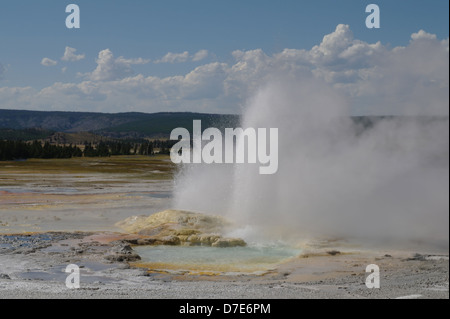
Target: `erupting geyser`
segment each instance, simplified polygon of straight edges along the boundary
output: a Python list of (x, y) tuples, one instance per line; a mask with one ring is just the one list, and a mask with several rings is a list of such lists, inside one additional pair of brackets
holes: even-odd
[(259, 175), (257, 165), (245, 164), (184, 164), (175, 181), (174, 208), (222, 215), (242, 225), (243, 230), (238, 236), (252, 242), (253, 236), (270, 235), (285, 239), (303, 237), (308, 235), (343, 236), (356, 236), (369, 238), (414, 239), (436, 240), (448, 246), (449, 222), (449, 117), (388, 117), (376, 119), (370, 126), (351, 118), (349, 102), (330, 87), (316, 80), (298, 81), (278, 79), (259, 91), (243, 111), (242, 127), (274, 127), (279, 129), (279, 168), (277, 173), (272, 175)]

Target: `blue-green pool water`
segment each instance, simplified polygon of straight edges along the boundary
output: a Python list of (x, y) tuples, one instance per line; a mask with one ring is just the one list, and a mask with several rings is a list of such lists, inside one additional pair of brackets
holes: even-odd
[(229, 272), (251, 272), (266, 271), (273, 268), (280, 263), (300, 254), (300, 249), (284, 246), (274, 245), (276, 246), (257, 246), (235, 247), (223, 248), (199, 246), (138, 246), (133, 249), (140, 255), (142, 259), (140, 263), (146, 264), (149, 268), (157, 270), (179, 270), (196, 271)]

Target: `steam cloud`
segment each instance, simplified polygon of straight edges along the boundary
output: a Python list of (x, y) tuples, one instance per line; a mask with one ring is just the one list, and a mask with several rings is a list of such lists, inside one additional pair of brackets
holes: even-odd
[[(244, 164), (224, 165), (191, 164), (182, 168), (175, 180), (174, 207), (178, 208), (223, 215), (243, 226), (248, 225), (262, 233), (286, 237), (303, 237), (311, 235), (342, 236), (353, 236), (369, 238), (418, 239), (448, 244), (449, 225), (449, 117), (405, 117), (385, 118), (376, 122), (372, 128), (363, 128), (361, 124), (355, 124), (350, 117), (351, 102), (330, 86), (312, 77), (305, 77), (301, 80), (287, 77), (276, 77), (258, 92), (245, 108), (242, 121), (242, 127), (279, 127), (279, 171), (273, 175), (258, 175), (258, 165)], [(412, 105), (405, 113), (409, 115), (418, 105)]]

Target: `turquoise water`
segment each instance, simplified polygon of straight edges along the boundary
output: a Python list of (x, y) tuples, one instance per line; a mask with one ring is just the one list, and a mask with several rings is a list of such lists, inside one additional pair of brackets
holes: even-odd
[(300, 254), (300, 249), (296, 249), (288, 246), (256, 246), (238, 247), (222, 248), (198, 246), (138, 246), (133, 248), (142, 258), (141, 263), (148, 264), (149, 267), (158, 270), (187, 270), (210, 271), (233, 272), (252, 272), (269, 270), (273, 268), (278, 264)]

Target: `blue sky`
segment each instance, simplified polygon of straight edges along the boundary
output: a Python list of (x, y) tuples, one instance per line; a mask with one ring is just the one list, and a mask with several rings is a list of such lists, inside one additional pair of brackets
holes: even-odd
[[(83, 83), (98, 88), (100, 81), (122, 80), (128, 77), (140, 75), (170, 81), (179, 76), (185, 76), (200, 66), (229, 73), (224, 64), (231, 68), (238, 62), (234, 51), (249, 52), (260, 49), (270, 58), (286, 49), (309, 50), (321, 43), (325, 35), (333, 33), (340, 24), (348, 26), (353, 38), (368, 44), (380, 42), (386, 50), (410, 44), (412, 34), (422, 30), (436, 37), (440, 41), (448, 39), (449, 2), (442, 0), (420, 1), (367, 1), (345, 0), (299, 1), (235, 0), (221, 1), (191, 0), (131, 1), (73, 0), (81, 9), (81, 29), (69, 29), (65, 28), (65, 6), (70, 3), (62, 1), (6, 0), (1, 3), (0, 19), (0, 88), (31, 88), (38, 92), (47, 88), (55, 89), (54, 83), (78, 84)], [(4, 99), (0, 93), (0, 107), (46, 109), (84, 110), (83, 108), (114, 112), (126, 110), (130, 107), (142, 111), (181, 110), (173, 101), (192, 100), (193, 94), (174, 96), (167, 101), (160, 98), (170, 94), (171, 88), (157, 94), (161, 106), (143, 107), (145, 101), (141, 101), (140, 106), (113, 106), (109, 109), (97, 102), (103, 98), (106, 102), (105, 89), (96, 96), (86, 96), (87, 90), (83, 91), (85, 101), (76, 106), (63, 105), (62, 100), (55, 103), (40, 102), (20, 104), (20, 100), (11, 100), (11, 93), (4, 90)], [(209, 93), (202, 97), (196, 86), (195, 98), (201, 100), (202, 107), (196, 110), (228, 113), (238, 111), (231, 104), (242, 104), (247, 95), (240, 93), (221, 100), (219, 104), (231, 103), (222, 110), (216, 105), (209, 108), (206, 99), (213, 100)], [(99, 52), (109, 48), (109, 61), (118, 62), (112, 67), (119, 73), (96, 77), (92, 74), (98, 65)], [(381, 29), (367, 29), (365, 25), (365, 6), (370, 3), (378, 4), (381, 11)], [(80, 58), (67, 61), (61, 60), (67, 46)], [(219, 78), (210, 73), (208, 82)], [(29, 91), (15, 94), (33, 94)], [(145, 96), (152, 100), (152, 95)]]

